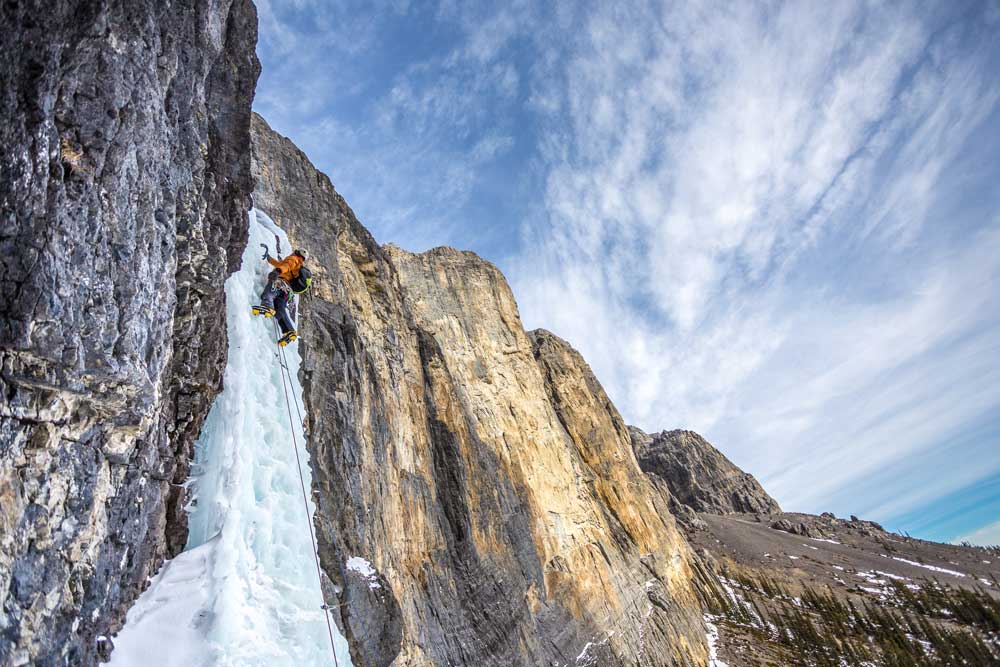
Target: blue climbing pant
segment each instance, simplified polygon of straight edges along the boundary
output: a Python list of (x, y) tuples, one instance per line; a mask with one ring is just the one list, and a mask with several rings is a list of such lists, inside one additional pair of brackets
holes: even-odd
[(279, 280), (274, 279), (270, 279), (265, 287), (261, 297), (261, 305), (270, 308), (274, 308), (279, 326), (283, 335), (295, 329), (288, 312), (289, 292), (280, 286)]

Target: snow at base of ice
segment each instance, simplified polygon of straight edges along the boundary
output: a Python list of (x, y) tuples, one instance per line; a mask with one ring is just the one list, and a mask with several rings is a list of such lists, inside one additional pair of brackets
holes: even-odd
[[(165, 667), (237, 666), (302, 667), (333, 664), (309, 531), (314, 505), (303, 502), (293, 446), (294, 432), (307, 490), (312, 486), (303, 430), (295, 411), (295, 400), (302, 406), (297, 342), (284, 348), (290, 379), (291, 421), (286, 406), (273, 320), (252, 317), (249, 306), (257, 301), (269, 266), (260, 260), (262, 242), (275, 254), (275, 234), (279, 235), (284, 254), (292, 248), (286, 237), (266, 215), (251, 210), (249, 237), (241, 269), (226, 282), (227, 324), (230, 346), (223, 393), (216, 399), (197, 445), (193, 471), (195, 499), (190, 508), (187, 551), (165, 564), (127, 615), (126, 626), (114, 639), (111, 667), (154, 665)], [(345, 640), (336, 633), (338, 664), (351, 665)]]
[[(149, 587), (129, 611), (125, 628), (114, 640), (115, 649), (112, 655), (111, 666), (143, 665), (152, 655), (156, 655), (156, 664), (162, 667), (200, 667), (215, 664), (214, 656), (205, 647), (207, 631), (211, 623), (211, 591), (200, 584), (208, 578), (218, 541), (215, 539), (168, 561), (152, 579)], [(158, 650), (161, 645), (169, 650)]]

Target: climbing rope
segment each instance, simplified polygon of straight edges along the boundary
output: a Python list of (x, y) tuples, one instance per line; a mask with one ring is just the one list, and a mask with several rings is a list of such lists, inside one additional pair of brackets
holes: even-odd
[[(289, 388), (292, 383), (283, 347), (278, 346), (279, 351), (282, 382), (283, 391), (290, 423), (293, 446), (307, 521), (319, 586), (323, 603), (322, 607), (327, 627), (335, 667), (339, 667), (329, 609), (322, 591), (322, 574), (312, 522), (308, 509), (308, 498), (305, 487), (303, 473), (295, 435), (295, 424), (293, 420), (289, 398)], [(273, 320), (276, 342), (281, 339), (277, 324)], [(295, 400), (296, 411), (299, 416), (299, 424), (303, 423), (296, 396)], [(285, 377), (287, 372), (288, 376), (287, 387)]]

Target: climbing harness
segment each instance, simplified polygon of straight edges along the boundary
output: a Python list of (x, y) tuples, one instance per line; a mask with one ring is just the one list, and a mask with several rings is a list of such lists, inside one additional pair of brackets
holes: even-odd
[[(291, 384), (291, 377), (282, 345), (279, 349), (282, 385), (289, 419), (294, 451), (307, 521), (319, 586), (323, 602), (322, 607), (326, 623), (335, 667), (340, 667), (336, 652), (335, 643), (329, 611), (333, 606), (326, 604), (322, 584), (322, 573), (318, 555), (318, 551), (311, 518), (308, 511), (308, 498), (305, 487), (303, 473), (295, 435), (295, 429), (289, 399), (289, 388)], [(301, 412), (296, 395), (292, 392), (300, 425), (303, 423)], [(280, 337), (277, 323), (273, 320), (276, 339)], [(286, 373), (288, 377), (288, 381), (286, 386)]]

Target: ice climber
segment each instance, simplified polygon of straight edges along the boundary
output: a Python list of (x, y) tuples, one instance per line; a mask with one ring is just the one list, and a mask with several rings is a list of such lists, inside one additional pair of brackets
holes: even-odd
[(277, 260), (271, 257), (265, 245), (263, 259), (275, 268), (268, 275), (268, 280), (261, 296), (261, 304), (252, 308), (253, 315), (276, 316), (282, 335), (277, 344), (282, 347), (295, 340), (298, 336), (288, 312), (289, 303), (293, 293), (298, 294), (306, 291), (311, 283), (311, 275), (303, 265), (306, 259), (306, 251), (297, 249), (283, 259)]

